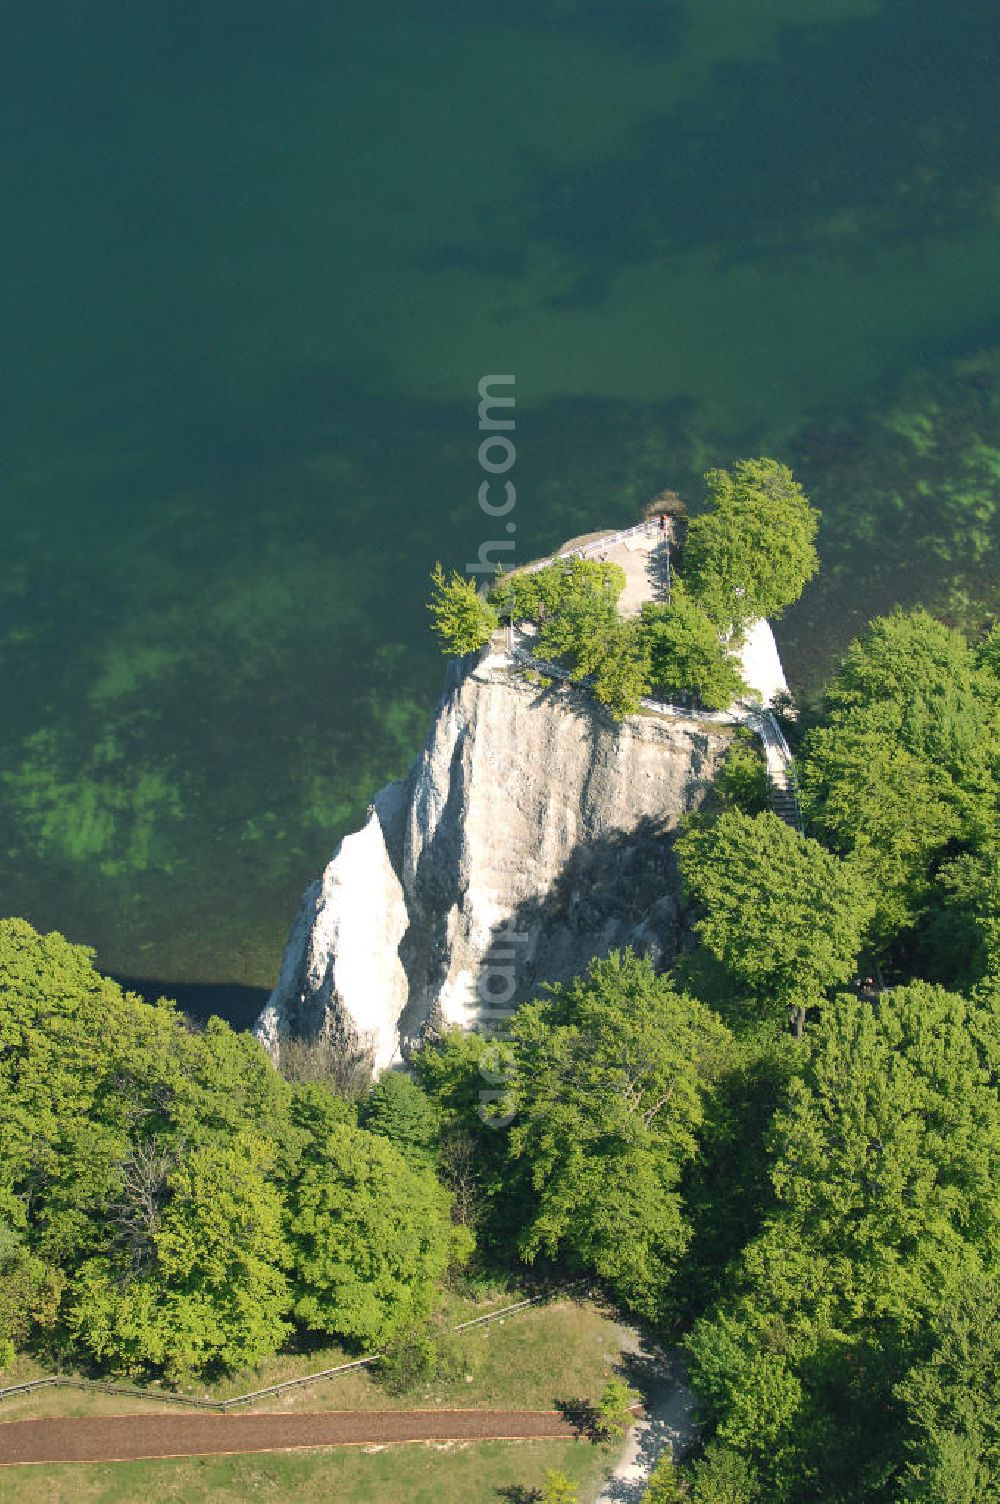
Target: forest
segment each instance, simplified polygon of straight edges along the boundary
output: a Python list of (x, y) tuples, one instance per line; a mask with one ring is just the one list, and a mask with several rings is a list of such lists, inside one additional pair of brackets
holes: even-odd
[[(588, 1277), (616, 1304), (684, 1348), (705, 1423), (701, 1452), (679, 1468), (666, 1459), (649, 1480), (648, 1504), (991, 1504), (1000, 1488), (1000, 625), (974, 639), (919, 610), (878, 618), (847, 650), (824, 691), (784, 724), (796, 754), (803, 832), (771, 813), (763, 763), (754, 739), (737, 732), (724, 767), (676, 839), (686, 940), (668, 971), (629, 951), (605, 955), (575, 980), (539, 990), (499, 1038), (457, 1031), (429, 1035), (403, 1072), (367, 1085), (303, 1045), (277, 1071), (257, 1041), (216, 1019), (197, 1028), (169, 1000), (150, 1005), (98, 973), (92, 952), (12, 918), (0, 926), (0, 1365), (22, 1350), (102, 1374), (167, 1380), (243, 1368), (310, 1334), (333, 1335), (410, 1373), (441, 1360), (433, 1319), (444, 1285), (459, 1269), (526, 1267), (558, 1279)], [(720, 479), (716, 521), (692, 541), (690, 599), (714, 626), (736, 626), (738, 600), (709, 566), (731, 493)], [(812, 524), (788, 488), (803, 523), (794, 594), (811, 571)], [(779, 609), (786, 585), (740, 609)], [(503, 1084), (482, 1111), (483, 1079)]]

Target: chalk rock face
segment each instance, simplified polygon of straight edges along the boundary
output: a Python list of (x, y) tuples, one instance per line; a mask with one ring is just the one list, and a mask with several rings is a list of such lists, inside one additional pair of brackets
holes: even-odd
[(683, 814), (698, 803), (733, 734), (727, 726), (638, 715), (616, 726), (592, 700), (571, 687), (538, 688), (515, 671), (503, 650), (487, 648), (480, 658), (455, 666), (426, 743), (406, 778), (379, 793), (362, 830), (345, 838), (322, 877), (307, 890), (289, 938), (276, 987), (256, 1030), (274, 1053), (283, 1037), (329, 1038), (368, 1056), (375, 1072), (398, 1059), (431, 1027), (494, 1025), (543, 983), (579, 974), (592, 957), (629, 943), (668, 963), (677, 947), (677, 881), (671, 834)]
[(367, 1055), (376, 1073), (399, 1059), (396, 1024), (407, 997), (407, 979), (397, 950), (409, 923), (402, 888), (387, 852), (382, 821), (392, 828), (394, 801), (398, 812), (402, 784), (395, 784), (381, 795), (382, 818), (373, 806), (362, 830), (345, 837), (323, 875), (305, 891), (284, 954), (276, 988), (258, 1022), (257, 1034), (271, 1051), (277, 1055), (283, 1033), (307, 1039), (326, 1038), (352, 1052)]

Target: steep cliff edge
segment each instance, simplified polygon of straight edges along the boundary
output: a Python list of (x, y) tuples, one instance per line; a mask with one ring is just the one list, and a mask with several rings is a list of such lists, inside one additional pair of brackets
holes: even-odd
[(273, 1051), (284, 1037), (327, 1038), (369, 1056), (376, 1071), (398, 1059), (431, 1022), (473, 1026), (533, 993), (540, 982), (574, 976), (594, 955), (629, 943), (668, 961), (677, 944), (676, 880), (670, 833), (701, 797), (733, 734), (724, 724), (638, 715), (616, 726), (587, 695), (568, 686), (540, 689), (516, 672), (505, 652), (496, 648), (454, 669), (425, 745), (405, 780), (380, 792), (362, 829), (344, 839), (322, 877), (307, 890), (287, 944), (277, 985), (257, 1025), (258, 1034)]

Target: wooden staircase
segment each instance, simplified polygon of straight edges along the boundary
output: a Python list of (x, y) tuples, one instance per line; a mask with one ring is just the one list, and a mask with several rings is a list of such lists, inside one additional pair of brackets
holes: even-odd
[(788, 776), (776, 775), (769, 782), (770, 801), (773, 812), (789, 825), (797, 830), (802, 831), (802, 821), (795, 790)]

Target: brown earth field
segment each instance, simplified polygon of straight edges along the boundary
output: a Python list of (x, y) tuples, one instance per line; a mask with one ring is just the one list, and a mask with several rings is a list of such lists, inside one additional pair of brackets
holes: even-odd
[(0, 1425), (0, 1466), (63, 1462), (90, 1462), (252, 1452), (335, 1446), (386, 1445), (412, 1442), (557, 1438), (570, 1440), (579, 1433), (561, 1411), (400, 1410), (356, 1412), (317, 1412), (280, 1415), (256, 1412), (242, 1415), (133, 1414), (125, 1416), (47, 1418), (15, 1421)]

